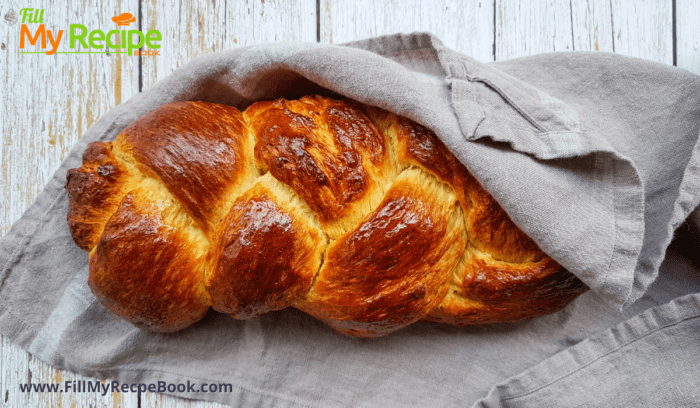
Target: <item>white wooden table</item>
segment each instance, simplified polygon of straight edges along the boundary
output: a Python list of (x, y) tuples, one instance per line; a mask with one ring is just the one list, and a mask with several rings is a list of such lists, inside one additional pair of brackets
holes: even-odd
[[(197, 55), (266, 42), (291, 41), (337, 43), (397, 32), (432, 31), (448, 46), (484, 62), (554, 51), (596, 50), (630, 55), (681, 67), (700, 75), (700, 1), (694, 0), (531, 0), (441, 0), (437, 1), (351, 0), (260, 0), (160, 1), (126, 0), (102, 1), (100, 6), (90, 6), (91, 2), (68, 0), (19, 1), (0, 0), (0, 234), (4, 235), (35, 198), (81, 135), (105, 112), (151, 86)], [(126, 12), (135, 15), (142, 31), (157, 29), (163, 34), (161, 56), (136, 57), (120, 54), (62, 55), (18, 54), (22, 7), (44, 8), (46, 29), (67, 28), (69, 24), (77, 23), (106, 31), (115, 28), (110, 18)], [(0, 341), (0, 406), (15, 407), (51, 406), (56, 407), (220, 407), (220, 404), (191, 401), (155, 394), (111, 393), (104, 396), (94, 393), (20, 393), (18, 383), (61, 383), (85, 378), (46, 365), (3, 337)]]

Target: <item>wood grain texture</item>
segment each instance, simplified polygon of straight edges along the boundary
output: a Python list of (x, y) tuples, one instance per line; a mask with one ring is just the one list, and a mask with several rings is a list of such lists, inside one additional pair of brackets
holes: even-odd
[[(18, 400), (16, 405), (8, 405), (11, 407), (15, 406), (20, 407), (87, 407), (91, 406), (97, 408), (138, 408), (138, 393), (107, 392), (104, 396), (100, 393), (84, 392), (44, 393), (20, 393), (15, 390), (14, 395)], [(68, 371), (60, 370), (46, 364), (40, 360), (29, 355), (26, 371), (27, 378), (19, 377), (21, 382), (27, 382), (38, 383), (58, 384), (62, 387), (68, 381), (88, 381), (93, 383), (99, 380), (102, 384), (109, 383), (95, 378), (85, 377)]]
[(501, 60), (546, 52), (586, 50), (614, 52), (669, 64), (673, 64), (673, 42), (672, 5), (670, 1), (645, 0), (636, 2), (617, 0), (592, 0), (582, 1), (560, 0), (534, 3), (526, 0), (496, 0), (496, 59)]
[(450, 0), (425, 1), (417, 0), (395, 1), (379, 0), (320, 0), (320, 41), (326, 43), (341, 43), (376, 36), (401, 32), (406, 33), (417, 31), (429, 31), (436, 35), (448, 47), (471, 56), (480, 61), (486, 62), (494, 60), (493, 52), (494, 16), (493, 0), (470, 1)]
[(175, 69), (196, 57), (207, 53), (231, 49), (242, 46), (281, 41), (316, 42), (316, 0), (266, 1), (257, 0), (204, 2), (191, 0), (176, 2), (165, 2), (153, 0), (142, 0), (143, 30), (158, 29), (163, 37), (160, 56), (142, 56), (143, 90), (147, 89), (156, 82), (168, 75)]
[(574, 43), (571, 4), (568, 0), (533, 2), (526, 0), (496, 0), (496, 60), (501, 60), (547, 52), (562, 51), (573, 51)]
[[(0, 93), (6, 101), (0, 114), (0, 141), (0, 177), (2, 181), (0, 208), (0, 231), (4, 235), (46, 184), (74, 144), (91, 125), (110, 109), (138, 93), (138, 60), (124, 55), (86, 54), (81, 55), (57, 54), (50, 56), (43, 54), (19, 54), (20, 21), (19, 11), (27, 3), (12, 1), (0, 10), (2, 17), (0, 39), (5, 73), (0, 80)], [(66, 8), (66, 1), (50, 1), (37, 2), (33, 7), (45, 9), (44, 22), (47, 29), (67, 29), (70, 23), (80, 22), (90, 29), (110, 30), (117, 27), (110, 18), (124, 10), (138, 10), (138, 0), (126, 0), (90, 13), (84, 13), (84, 5), (79, 1), (71, 1)], [(26, 51), (40, 51), (38, 46), (26, 45)], [(67, 32), (60, 49), (68, 49)]]
[(613, 40), (611, 10), (609, 1), (596, 1), (591, 0), (587, 1), (570, 1), (573, 44), (572, 50), (576, 51), (596, 51), (613, 52)]
[(700, 75), (700, 1), (696, 0), (676, 0), (676, 18), (677, 26), (676, 30), (677, 42), (677, 66), (678, 66)]
[(637, 1), (611, 0), (613, 35), (613, 49), (615, 53), (642, 58), (671, 65), (673, 64), (673, 25), (672, 2), (664, 0), (641, 0)]
[[(33, 0), (31, 7), (44, 8), (47, 28), (66, 29), (69, 23), (81, 23), (91, 28), (114, 29), (110, 17), (126, 12), (136, 15), (144, 30), (156, 28), (163, 33), (161, 56), (136, 58), (116, 55), (19, 55), (19, 9), (28, 6), (27, 2), (5, 0), (0, 6), (0, 164), (0, 235), (4, 235), (41, 191), (70, 149), (87, 129), (103, 114), (139, 91), (139, 78), (143, 91), (194, 57), (205, 53), (272, 41), (316, 41), (318, 31), (321, 42), (340, 43), (384, 34), (425, 30), (433, 32), (449, 47), (485, 62), (550, 51), (595, 50), (622, 53), (671, 64), (673, 60), (673, 13), (671, 0), (550, 0), (536, 3), (524, 0), (439, 0), (430, 2), (415, 0), (319, 0), (318, 26), (315, 0), (218, 0), (209, 2), (138, 0), (113, 0), (96, 7), (84, 1)], [(0, 406), (14, 407), (37, 406), (214, 408), (222, 404), (187, 400), (154, 393), (108, 395), (104, 397), (91, 393), (40, 394), (29, 396), (19, 392), (19, 383), (54, 383), (87, 378), (50, 367), (6, 339), (0, 337)], [(700, 75), (700, 4), (695, 0), (676, 0), (677, 65)]]

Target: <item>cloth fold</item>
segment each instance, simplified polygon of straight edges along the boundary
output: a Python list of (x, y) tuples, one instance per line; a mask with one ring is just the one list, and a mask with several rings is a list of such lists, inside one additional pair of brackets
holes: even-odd
[[(700, 381), (697, 377), (697, 366), (700, 361), (700, 296), (696, 294), (682, 297), (662, 306), (648, 310), (613, 328), (579, 343), (515, 377), (494, 387), (486, 397), (476, 403), (474, 407), (597, 407), (601, 406), (672, 407), (695, 407), (700, 399)], [(653, 370), (653, 382), (648, 375), (638, 375), (647, 370)], [(678, 373), (685, 368), (692, 370), (693, 376), (688, 372)]]
[[(693, 274), (657, 276), (674, 232), (700, 201), (700, 77), (682, 70), (637, 59), (601, 53), (559, 53), (484, 64), (448, 49), (429, 33), (374, 38), (340, 46), (321, 44), (272, 44), (249, 47), (199, 57), (145, 91), (107, 113), (80, 140), (33, 204), (0, 242), (0, 332), (46, 362), (78, 373), (128, 382), (186, 382), (231, 384), (231, 392), (176, 394), (183, 397), (257, 406), (425, 406), (427, 401), (436, 406), (464, 405), (485, 396), (493, 384), (502, 382), (582, 340), (640, 312), (700, 290)], [(346, 97), (396, 112), (433, 130), (506, 210), (512, 219), (548, 253), (593, 289), (558, 313), (518, 324), (457, 328), (421, 322), (384, 338), (369, 340), (344, 338), (303, 313), (291, 309), (268, 314), (254, 321), (238, 321), (213, 312), (192, 327), (171, 335), (142, 332), (102, 308), (87, 287), (87, 255), (73, 244), (66, 222), (67, 198), (63, 187), (67, 170), (79, 166), (87, 144), (96, 140), (109, 141), (133, 121), (161, 104), (193, 99), (227, 104), (243, 109), (259, 99), (294, 98), (313, 93), (336, 97)]]

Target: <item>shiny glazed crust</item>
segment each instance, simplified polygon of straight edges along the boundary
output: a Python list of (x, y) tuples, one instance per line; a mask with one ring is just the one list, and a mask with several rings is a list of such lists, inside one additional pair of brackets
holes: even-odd
[(115, 314), (146, 330), (173, 332), (200, 321), (210, 307), (239, 319), (249, 319), (271, 311), (293, 306), (321, 320), (339, 332), (352, 336), (373, 337), (385, 335), (420, 320), (460, 325), (516, 321), (558, 311), (588, 288), (544, 253), (517, 226), (430, 130), (383, 110), (313, 95), (298, 99), (257, 102), (242, 113), (232, 107), (201, 102), (182, 102), (165, 105), (141, 117), (110, 143), (94, 142), (85, 151), (81, 168), (69, 170), (66, 187), (70, 201), (68, 222), (76, 244), (90, 253), (90, 287), (100, 301)]

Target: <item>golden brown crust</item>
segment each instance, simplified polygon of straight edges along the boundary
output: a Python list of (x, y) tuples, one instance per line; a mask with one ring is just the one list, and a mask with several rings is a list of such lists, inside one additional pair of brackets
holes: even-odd
[(505, 212), (477, 181), (437, 137), (432, 131), (405, 118), (397, 118), (397, 155), (399, 162), (419, 165), (453, 187), (465, 212), (471, 245), (493, 255), (495, 259), (510, 260), (517, 263), (527, 260), (536, 260), (546, 257), (533, 241), (518, 228), (513, 223)]
[(128, 172), (125, 166), (116, 159), (111, 150), (111, 143), (95, 142), (88, 146), (83, 156), (83, 165), (79, 168), (68, 170), (66, 188), (69, 200), (68, 223), (74, 240), (79, 247), (89, 251), (96, 245), (100, 238), (104, 225), (116, 209), (125, 193), (124, 187), (128, 180)]
[(394, 119), (397, 132), (397, 159), (401, 164), (420, 166), (453, 188), (464, 210), (468, 212), (471, 210), (471, 202), (468, 192), (477, 182), (461, 163), (453, 156), (442, 142), (427, 128), (405, 118), (397, 117)]
[[(541, 251), (531, 239), (515, 226), (506, 213), (436, 136), (428, 129), (409, 120), (375, 108), (368, 108), (368, 114), (384, 132), (395, 132), (397, 162), (403, 166), (420, 166), (453, 188), (464, 210), (466, 226), (470, 245), (476, 252), (483, 251), (490, 259), (478, 259), (465, 253), (464, 258), (454, 269), (450, 292), (439, 306), (431, 311), (425, 319), (456, 325), (478, 324), (511, 321), (551, 313), (562, 308), (586, 289), (582, 283)], [(466, 271), (482, 271), (472, 280), (464, 277), (471, 275)]]
[(466, 259), (461, 262), (463, 269), (452, 283), (448, 294), (440, 305), (429, 313), (425, 320), (460, 326), (474, 324), (482, 324), (515, 321), (549, 314), (559, 310), (586, 290), (585, 285), (548, 256), (537, 262), (527, 262), (518, 264), (494, 261), (473, 248), (469, 248), (465, 254)]
[(270, 311), (279, 310), (292, 305), (293, 301), (307, 292), (319, 267), (326, 244), (326, 237), (319, 228), (309, 222), (303, 203), (287, 198), (293, 194), (282, 186), (275, 186), (273, 177), (265, 177), (235, 203), (215, 234), (210, 254), (210, 271), (205, 284), (211, 297), (213, 309), (230, 314), (235, 318), (248, 319)]
[(158, 331), (175, 331), (201, 319), (209, 305), (236, 318), (250, 318), (292, 305), (320, 319), (341, 333), (365, 337), (382, 336), (421, 319), (457, 325), (513, 321), (558, 311), (588, 288), (544, 253), (515, 224), (431, 130), (381, 109), (316, 96), (255, 103), (243, 114), (231, 107), (198, 102), (168, 104), (146, 115), (123, 131), (113, 143), (92, 143), (86, 151), (82, 168), (70, 170), (66, 186), (70, 202), (68, 219), (76, 244), (91, 251), (89, 284), (104, 306), (140, 327)]
[(173, 332), (186, 327), (203, 318), (209, 307), (209, 298), (203, 286), (205, 250), (187, 232), (183, 225), (174, 225), (166, 219), (172, 217), (164, 212), (174, 211), (172, 200), (163, 195), (156, 200), (148, 199), (152, 191), (146, 188), (140, 188), (128, 194), (107, 224), (99, 242), (90, 256), (90, 273), (88, 283), (94, 294), (107, 308), (140, 328), (165, 332)]
[(469, 195), (474, 207), (466, 218), (467, 228), (469, 232), (471, 245), (483, 252), (489, 253), (494, 259), (511, 262), (515, 264), (533, 262), (548, 258), (539, 248), (535, 242), (518, 228), (491, 195), (487, 192), (476, 182)]
[(453, 216), (457, 210), (456, 201), (451, 191), (419, 170), (413, 169), (402, 173), (387, 194), (381, 205), (351, 232), (335, 242), (329, 247), (324, 264), (310, 293), (296, 304), (298, 308), (324, 321), (340, 332), (351, 335), (369, 337), (384, 335), (420, 319), (442, 300), (446, 292), (450, 273), (464, 247), (463, 225)]
[(205, 232), (209, 232), (227, 211), (223, 211), (230, 188), (241, 183), (255, 170), (251, 164), (250, 136), (241, 113), (236, 108), (202, 102), (180, 102), (166, 105), (147, 114), (125, 129), (120, 136), (144, 173), (157, 177), (179, 201)]
[(381, 186), (378, 181), (383, 180), (395, 170), (387, 150), (387, 142), (368, 118), (358, 109), (347, 103), (319, 97), (304, 97), (297, 101), (280, 100), (253, 104), (245, 113), (256, 139), (255, 158), (277, 179), (290, 186), (309, 206), (318, 216), (322, 224), (326, 225), (350, 215), (355, 207), (363, 201), (372, 199), (372, 195), (380, 193)]

